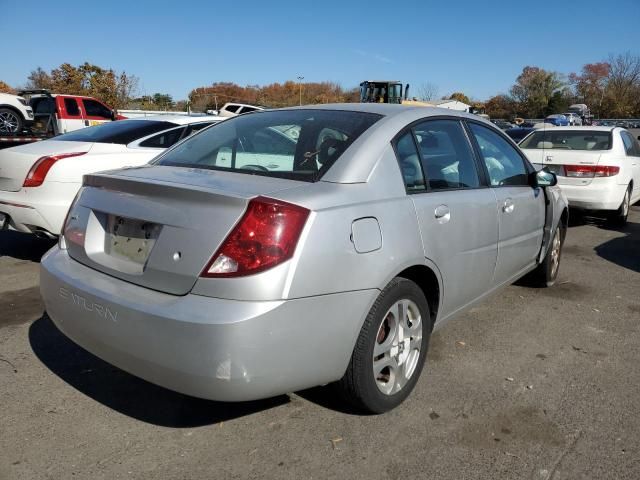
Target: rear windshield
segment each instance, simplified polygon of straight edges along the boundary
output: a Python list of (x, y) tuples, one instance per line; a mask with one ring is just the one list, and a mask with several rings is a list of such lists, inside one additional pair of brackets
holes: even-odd
[(125, 145), (139, 139), (160, 131), (175, 127), (175, 123), (163, 121), (139, 120), (121, 120), (102, 124), (97, 126), (85, 128), (51, 138), (50, 140), (67, 141), (75, 141), (103, 143), (121, 144)]
[(611, 133), (606, 131), (573, 131), (548, 129), (534, 132), (521, 143), (520, 147), (524, 149), (553, 149), (576, 150), (607, 150), (611, 148)]
[(171, 149), (152, 163), (161, 165), (230, 171), (316, 182), (358, 137), (382, 116), (374, 114), (361, 112), (321, 110), (282, 110), (261, 112), (232, 118), (205, 130)]

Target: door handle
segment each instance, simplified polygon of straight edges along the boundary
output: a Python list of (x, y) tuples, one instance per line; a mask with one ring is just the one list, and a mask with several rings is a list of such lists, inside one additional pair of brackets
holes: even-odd
[(513, 201), (509, 198), (504, 201), (502, 209), (504, 213), (511, 213), (514, 211), (515, 207)]
[(435, 217), (440, 224), (447, 223), (450, 219), (450, 210), (448, 206), (443, 204), (444, 205), (440, 205), (435, 209), (434, 213)]

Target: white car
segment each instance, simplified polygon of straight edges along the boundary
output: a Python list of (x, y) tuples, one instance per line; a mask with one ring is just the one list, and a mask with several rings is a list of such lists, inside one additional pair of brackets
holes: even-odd
[(566, 118), (567, 117), (570, 126), (582, 126), (583, 122), (582, 123), (582, 118), (576, 113), (571, 112), (563, 113), (563, 114)]
[(0, 228), (9, 228), (24, 232), (50, 237), (58, 235), (69, 207), (82, 183), (83, 175), (100, 171), (145, 164), (165, 149), (196, 132), (221, 120), (221, 117), (201, 116), (161, 116), (118, 121), (79, 130), (44, 141), (0, 150)]
[(622, 128), (614, 127), (557, 127), (552, 129), (534, 131), (524, 138), (519, 145), (532, 163), (539, 168), (545, 167), (557, 175), (558, 183), (568, 198), (570, 206), (578, 209), (602, 211), (618, 224), (626, 223), (630, 205), (640, 200), (640, 145), (630, 132)]
[(224, 117), (229, 117), (236, 116), (241, 114), (246, 113), (262, 110), (265, 108), (261, 107), (247, 104), (235, 103), (228, 102), (223, 105), (217, 113), (217, 115)]
[(20, 133), (24, 127), (28, 126), (33, 122), (34, 114), (32, 109), (24, 98), (19, 96), (5, 93), (0, 93), (0, 136), (5, 135), (10, 135)]

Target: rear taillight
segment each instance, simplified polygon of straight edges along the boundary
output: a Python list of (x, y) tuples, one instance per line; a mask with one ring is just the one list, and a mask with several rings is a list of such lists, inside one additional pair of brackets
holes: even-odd
[(22, 186), (25, 187), (36, 187), (41, 186), (45, 179), (47, 174), (51, 168), (57, 161), (61, 159), (83, 155), (88, 152), (75, 152), (73, 153), (68, 153), (41, 157), (36, 161), (29, 171)]
[(620, 168), (617, 166), (593, 165), (565, 165), (564, 167), (567, 177), (587, 178), (600, 177), (608, 177), (618, 175)]
[(291, 258), (294, 252), (310, 211), (302, 207), (277, 200), (263, 197), (259, 197), (250, 201), (247, 210), (220, 247), (202, 273), (202, 277), (233, 277), (254, 274), (271, 268)]

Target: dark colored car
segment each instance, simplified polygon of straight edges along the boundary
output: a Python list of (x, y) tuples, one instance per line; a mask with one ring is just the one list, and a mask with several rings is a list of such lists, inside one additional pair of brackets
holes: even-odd
[(517, 143), (518, 143), (531, 132), (535, 129), (531, 127), (514, 127), (504, 130), (505, 133)]

